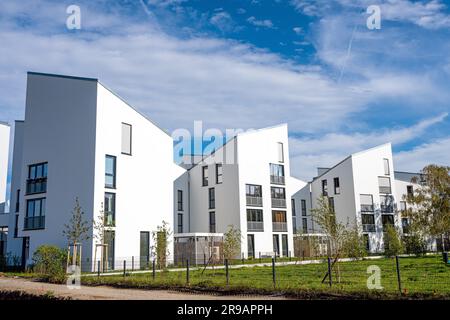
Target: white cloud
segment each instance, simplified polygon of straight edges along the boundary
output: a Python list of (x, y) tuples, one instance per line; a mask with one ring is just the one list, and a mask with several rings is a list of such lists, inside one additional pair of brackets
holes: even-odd
[(228, 32), (233, 30), (235, 27), (235, 25), (232, 18), (229, 13), (228, 13), (224, 11), (221, 11), (214, 13), (212, 17), (210, 19), (210, 23), (215, 26), (220, 30), (224, 32)]
[(301, 35), (303, 31), (304, 30), (300, 27), (294, 27), (293, 30), (297, 35)]
[(250, 17), (246, 20), (251, 24), (258, 27), (262, 27), (271, 29), (274, 28), (273, 22), (272, 21), (268, 19), (260, 20), (257, 19), (253, 16)]

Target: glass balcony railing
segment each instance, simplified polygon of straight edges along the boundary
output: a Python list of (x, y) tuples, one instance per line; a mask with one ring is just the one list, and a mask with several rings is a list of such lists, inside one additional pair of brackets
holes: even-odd
[(273, 222), (273, 232), (287, 232), (287, 222)]
[(261, 207), (262, 205), (262, 197), (248, 196), (246, 196), (246, 202), (247, 206), (256, 206)]
[(264, 223), (261, 221), (248, 221), (247, 224), (247, 230), (250, 231), (264, 231)]
[(24, 224), (24, 230), (28, 230), (43, 229), (45, 228), (45, 216), (38, 216), (34, 217), (25, 217)]
[(272, 184), (276, 184), (283, 185), (285, 184), (285, 177), (283, 176), (271, 175), (270, 177), (270, 181)]
[(274, 198), (270, 199), (272, 200), (272, 207), (277, 208), (286, 208), (286, 201), (285, 199), (281, 199)]

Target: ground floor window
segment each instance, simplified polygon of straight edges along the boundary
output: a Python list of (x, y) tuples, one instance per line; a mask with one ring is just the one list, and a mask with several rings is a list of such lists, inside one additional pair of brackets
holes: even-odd
[(247, 238), (248, 254), (248, 258), (254, 258), (255, 256), (254, 236), (253, 234), (249, 234), (248, 236), (247, 234)]
[(278, 256), (280, 255), (280, 249), (279, 240), (279, 236), (278, 234), (274, 234), (273, 237), (273, 250), (275, 255)]
[(286, 235), (282, 235), (282, 246), (283, 256), (286, 257), (289, 255), (288, 240), (288, 236)]

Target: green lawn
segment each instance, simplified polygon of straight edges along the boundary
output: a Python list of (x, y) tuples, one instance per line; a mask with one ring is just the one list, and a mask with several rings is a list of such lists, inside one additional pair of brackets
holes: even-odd
[[(270, 292), (281, 291), (291, 293), (308, 292), (374, 295), (379, 296), (398, 294), (398, 285), (395, 259), (386, 259), (367, 260), (350, 262), (340, 262), (337, 268), (333, 269), (333, 284), (331, 289), (328, 282), (322, 283), (323, 278), (327, 271), (327, 264), (276, 266), (276, 287), (274, 288), (271, 267), (257, 267), (233, 269), (229, 269), (229, 283), (227, 287), (225, 270), (221, 269), (211, 270), (190, 270), (190, 287), (202, 288), (218, 290), (234, 290)], [(436, 256), (400, 258), (400, 270), (402, 282), (402, 289), (405, 294), (411, 296), (417, 294), (433, 295), (431, 296), (442, 295), (450, 299), (450, 266), (443, 264), (441, 255)], [(156, 279), (152, 279), (151, 273), (129, 275), (125, 277), (119, 276), (83, 277), (82, 284), (89, 285), (110, 285), (124, 287), (155, 288), (186, 287), (186, 272), (156, 272)], [(381, 290), (368, 290), (367, 285), (368, 274), (367, 269), (371, 264), (379, 267), (381, 271)]]

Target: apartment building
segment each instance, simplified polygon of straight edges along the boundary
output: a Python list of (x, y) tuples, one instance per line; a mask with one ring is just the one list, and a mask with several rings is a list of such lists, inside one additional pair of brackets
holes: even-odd
[(302, 213), (295, 221), (297, 230), (304, 234), (320, 233), (320, 227), (315, 226), (311, 214), (311, 209), (317, 207), (317, 200), (322, 196), (327, 196), (330, 205), (334, 210), (338, 221), (345, 224), (356, 224), (363, 235), (367, 244), (367, 249), (371, 252), (380, 252), (384, 250), (384, 232), (388, 224), (395, 226), (399, 230), (407, 231), (408, 222), (406, 217), (401, 214), (402, 210), (406, 208), (405, 195), (420, 186), (411, 182), (411, 178), (419, 174), (395, 172), (392, 157), (391, 143), (389, 143), (356, 153), (349, 156), (331, 168), (319, 168), (317, 176), (310, 183), (293, 195), (292, 200)]
[(108, 268), (120, 268), (122, 264), (115, 263), (123, 257), (136, 256), (136, 267), (150, 259), (151, 235), (164, 220), (173, 226), (173, 180), (179, 173), (179, 167), (173, 163), (173, 142), (171, 136), (128, 104), (96, 79), (29, 72), (27, 80), (25, 121), (16, 121), (13, 156), (11, 194), (11, 210), (8, 223), (8, 252), (21, 257), (24, 265), (30, 263), (34, 251), (39, 245), (50, 244), (65, 248), (68, 244), (63, 235), (64, 224), (68, 223), (77, 198), (85, 213), (86, 220), (90, 222), (99, 218), (100, 212), (104, 212), (106, 229), (104, 236), (107, 247), (100, 247), (93, 227), (90, 231), (90, 239), (82, 243), (83, 260), (93, 261), (95, 257), (99, 258), (101, 251), (108, 256)]
[(287, 124), (246, 132), (237, 135), (212, 154), (184, 172), (174, 183), (175, 204), (174, 217), (176, 224), (175, 237), (193, 235), (200, 233), (226, 233), (230, 225), (241, 231), (241, 258), (278, 255), (285, 256), (293, 254), (291, 197), (293, 191), (303, 187), (306, 183), (291, 177), (290, 172)]
[(6, 194), (7, 188), (8, 157), (9, 155), (10, 128), (9, 124), (4, 122), (0, 122), (0, 256), (6, 254), (7, 242), (8, 225), (7, 204)]

